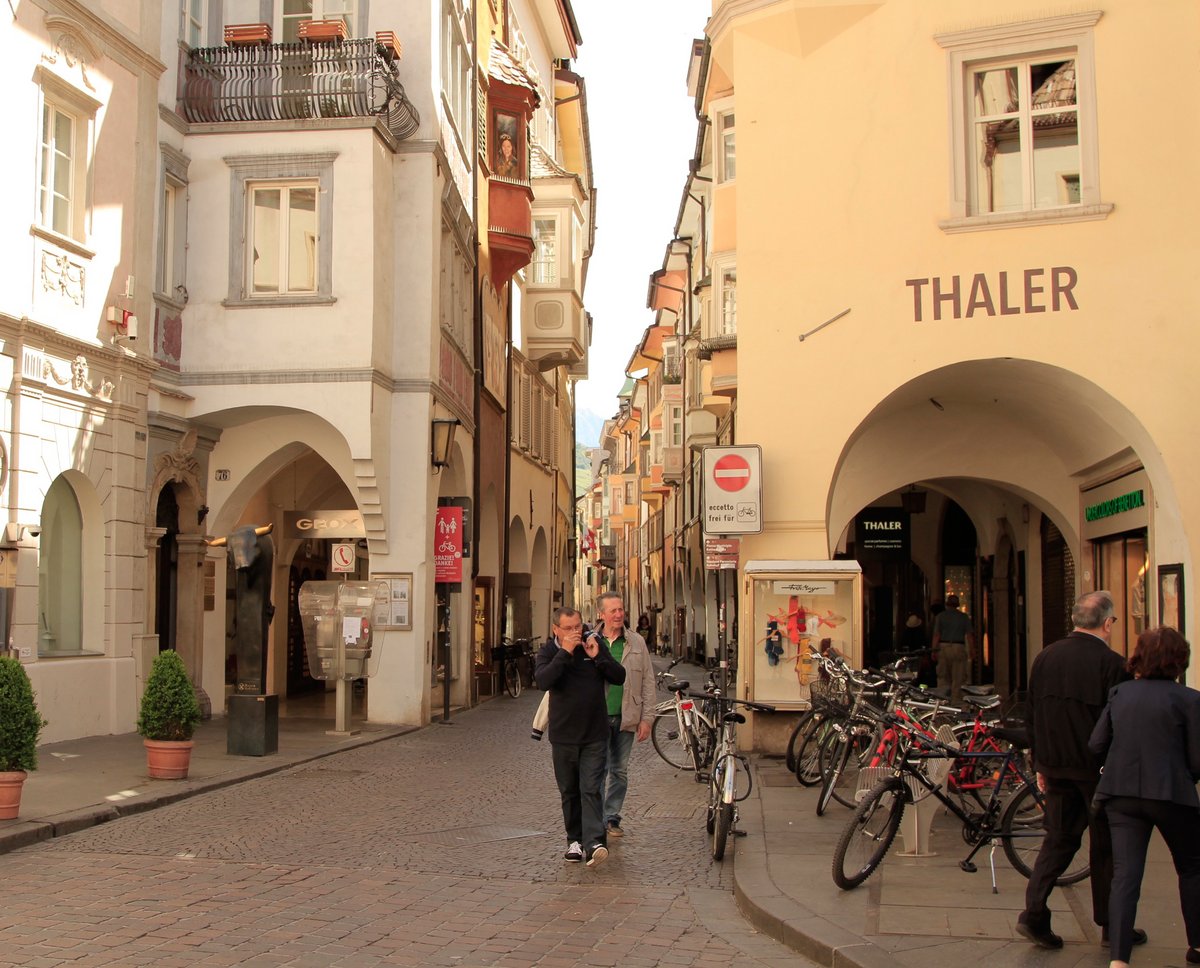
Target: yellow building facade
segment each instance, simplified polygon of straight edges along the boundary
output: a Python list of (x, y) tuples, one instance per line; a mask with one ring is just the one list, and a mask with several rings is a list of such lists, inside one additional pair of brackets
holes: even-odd
[[(766, 631), (748, 609), (747, 561), (850, 558), (862, 564), (862, 593), (859, 660), (872, 663), (896, 652), (913, 615), (927, 641), (933, 608), (953, 593), (977, 629), (972, 676), (1009, 692), (1021, 689), (1035, 653), (1065, 631), (1074, 595), (1096, 587), (1112, 590), (1119, 610), (1113, 649), (1127, 654), (1141, 629), (1165, 622), (1188, 630), (1200, 508), (1200, 477), (1191, 419), (1198, 300), (1191, 281), (1200, 203), (1173, 188), (1179, 160), (1195, 153), (1200, 126), (1132, 79), (1153, 77), (1158, 93), (1188, 89), (1200, 9), (1183, 0), (1147, 4), (1118, 0), (1098, 10), (1071, 3), (892, 0), (856, 5), (798, 0), (729, 0), (715, 5), (690, 76), (701, 128), (680, 218), (661, 274), (684, 278), (679, 236), (689, 241), (688, 297), (698, 309), (674, 313), (685, 353), (687, 410), (713, 415), (715, 435), (688, 443), (684, 467), (695, 467), (704, 443), (758, 444), (762, 447), (763, 531), (741, 538), (737, 634), (740, 694), (753, 697)], [(686, 469), (674, 500), (694, 507)], [(668, 545), (698, 547), (690, 531)], [(889, 543), (872, 539), (879, 528), (895, 531)], [(772, 742), (764, 726), (754, 744)]]

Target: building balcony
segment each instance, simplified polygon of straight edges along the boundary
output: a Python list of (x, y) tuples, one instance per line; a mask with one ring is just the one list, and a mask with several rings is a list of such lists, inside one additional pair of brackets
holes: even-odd
[[(488, 179), (488, 241), (491, 264), (490, 276), (497, 286), (506, 283), (512, 275), (531, 261), (534, 250), (532, 231), (532, 208), (533, 192), (529, 182), (521, 179), (494, 175)], [(527, 353), (528, 358), (536, 360), (534, 353)]]
[(544, 370), (560, 365), (573, 366), (585, 360), (588, 341), (586, 316), (579, 295), (573, 288), (537, 287), (530, 285), (525, 292), (522, 311), (525, 322), (523, 329), (523, 344), (528, 358)]
[(258, 43), (190, 50), (184, 61), (178, 111), (189, 123), (252, 123), (313, 120), (327, 118), (380, 118), (397, 140), (406, 138), (418, 129), (420, 118), (415, 106), (408, 100), (400, 82), (394, 46), (369, 38), (326, 43), (306, 42), (283, 44)]

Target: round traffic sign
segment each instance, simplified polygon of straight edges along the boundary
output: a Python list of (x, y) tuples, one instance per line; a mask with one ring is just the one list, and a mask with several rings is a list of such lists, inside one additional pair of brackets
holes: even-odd
[(730, 492), (739, 491), (745, 488), (750, 480), (750, 467), (746, 459), (737, 454), (727, 454), (718, 459), (713, 466), (713, 478), (718, 487)]

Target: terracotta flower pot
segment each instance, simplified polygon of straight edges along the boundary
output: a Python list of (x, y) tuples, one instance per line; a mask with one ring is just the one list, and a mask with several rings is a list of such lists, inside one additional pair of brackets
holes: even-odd
[(7, 772), (0, 772), (0, 820), (15, 819), (18, 815), (23, 784), (27, 775), (25, 771), (11, 771)]
[(185, 779), (188, 775), (191, 753), (193, 746), (193, 741), (159, 741), (144, 739), (147, 756), (148, 776), (152, 779)]

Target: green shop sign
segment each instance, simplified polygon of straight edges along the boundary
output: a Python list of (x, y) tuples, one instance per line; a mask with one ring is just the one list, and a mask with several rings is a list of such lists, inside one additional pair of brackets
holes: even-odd
[(1145, 506), (1143, 490), (1139, 489), (1085, 508), (1085, 521), (1092, 522)]

